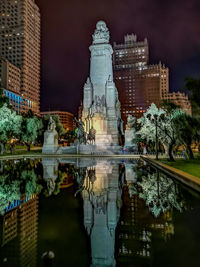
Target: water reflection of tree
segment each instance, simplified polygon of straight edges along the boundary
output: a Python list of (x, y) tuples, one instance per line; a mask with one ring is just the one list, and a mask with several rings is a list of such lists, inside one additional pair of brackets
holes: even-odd
[(36, 194), (40, 192), (42, 187), (38, 182), (38, 174), (37, 167), (38, 161), (27, 160), (25, 161), (10, 161), (6, 162), (3, 166), (3, 172), (0, 176), (0, 213), (4, 215), (5, 208), (12, 204), (16, 200), (20, 200), (23, 195), (30, 196)]
[(146, 204), (155, 217), (157, 217), (162, 213), (164, 213), (172, 208), (175, 208), (181, 212), (182, 211), (184, 206), (184, 202), (181, 197), (177, 184), (173, 180), (162, 174), (157, 171), (155, 172), (157, 173), (148, 173), (146, 176), (142, 176), (142, 180), (136, 184), (143, 190), (139, 193), (139, 197), (145, 200)]

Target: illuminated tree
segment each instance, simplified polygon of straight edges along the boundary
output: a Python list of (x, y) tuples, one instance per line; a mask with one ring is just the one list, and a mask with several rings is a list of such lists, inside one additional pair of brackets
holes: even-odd
[(17, 138), (20, 134), (21, 130), (22, 117), (21, 115), (17, 115), (15, 111), (12, 110), (7, 107), (7, 104), (4, 104), (0, 109), (0, 136), (1, 154), (5, 153), (4, 152), (4, 149), (5, 145), (9, 140), (13, 138)]
[(27, 150), (30, 151), (31, 147), (31, 144), (35, 143), (38, 133), (39, 130), (41, 126), (41, 124), (39, 120), (35, 115), (33, 118), (23, 118), (23, 120), (21, 130), (21, 139), (25, 144), (27, 146)]
[[(138, 123), (140, 123), (140, 129), (137, 133), (140, 137), (147, 140), (148, 141), (158, 142), (162, 143), (165, 147), (167, 147), (169, 159), (174, 162), (173, 153), (172, 155), (174, 145), (179, 141), (178, 136), (176, 121), (180, 118), (184, 113), (185, 112), (179, 109), (172, 110), (172, 111), (167, 113), (164, 109), (160, 108), (160, 109), (156, 107), (156, 106), (153, 102), (152, 104), (149, 108), (146, 113), (144, 113), (142, 118), (138, 119)], [(157, 137), (158, 140), (156, 140), (156, 135)], [(156, 133), (157, 130), (157, 135)]]

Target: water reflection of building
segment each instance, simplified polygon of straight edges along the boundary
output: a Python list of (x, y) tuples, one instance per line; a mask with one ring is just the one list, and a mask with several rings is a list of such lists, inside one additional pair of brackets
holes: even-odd
[[(148, 207), (146, 207), (144, 200), (140, 199), (137, 193), (137, 189), (134, 190), (136, 178), (134, 176), (132, 183), (130, 177), (126, 177), (126, 184), (123, 188), (122, 200), (123, 202), (119, 223), (116, 232), (116, 248), (117, 246), (116, 253), (119, 267), (126, 263), (129, 266), (152, 266), (152, 258), (154, 250), (153, 243), (154, 238), (162, 240), (168, 240), (174, 232), (174, 229), (172, 221), (172, 210), (168, 211), (156, 218), (150, 213)], [(126, 171), (126, 174), (131, 173)]]
[(20, 204), (12, 209), (7, 211), (4, 215), (0, 217), (0, 243), (1, 247), (0, 252), (0, 260), (1, 258), (0, 266), (38, 266), (36, 261), (37, 257), (37, 231), (38, 209), (38, 195), (33, 195), (27, 199), (23, 198)]
[(119, 179), (119, 165), (112, 165), (104, 161), (99, 161), (96, 166), (87, 169), (86, 176), (84, 181), (82, 194), (84, 203), (84, 224), (91, 239), (91, 246), (92, 262), (91, 266), (115, 266), (114, 250), (115, 246), (115, 230), (119, 217), (120, 208), (121, 204), (121, 193)]

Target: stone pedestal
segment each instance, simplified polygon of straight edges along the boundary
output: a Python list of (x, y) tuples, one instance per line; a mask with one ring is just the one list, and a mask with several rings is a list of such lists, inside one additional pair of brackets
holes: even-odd
[(44, 143), (42, 149), (42, 153), (45, 154), (55, 154), (58, 150), (59, 149), (58, 142), (58, 134), (56, 130), (50, 131), (51, 130), (47, 130), (46, 132), (45, 130), (44, 137)]
[(126, 149), (130, 150), (131, 151), (136, 151), (137, 149), (137, 144), (135, 144), (133, 140), (136, 136), (135, 135), (135, 129), (133, 128), (131, 129), (126, 129), (125, 132), (125, 145)]

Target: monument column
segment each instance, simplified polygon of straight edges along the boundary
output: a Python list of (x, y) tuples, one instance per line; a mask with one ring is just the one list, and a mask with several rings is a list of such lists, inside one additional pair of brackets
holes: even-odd
[(83, 112), (82, 120), (85, 121), (90, 111), (92, 119), (92, 124), (96, 132), (96, 145), (99, 149), (103, 149), (108, 150), (110, 146), (114, 147), (118, 147), (119, 127), (119, 122), (121, 121), (121, 117), (120, 108), (117, 89), (113, 80), (113, 75), (112, 58), (113, 50), (111, 45), (109, 44), (110, 34), (105, 22), (99, 21), (96, 25), (95, 31), (93, 35), (93, 40), (92, 44), (89, 48), (91, 53), (90, 64), (90, 76), (87, 81), (84, 87), (84, 91)]

